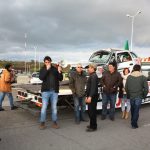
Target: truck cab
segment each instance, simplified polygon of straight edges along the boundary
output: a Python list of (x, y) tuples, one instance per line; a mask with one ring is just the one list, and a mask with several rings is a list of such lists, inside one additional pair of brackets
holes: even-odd
[(124, 68), (129, 68), (131, 72), (132, 70), (134, 65), (136, 64), (140, 64), (140, 58), (133, 52), (127, 51), (129, 50), (112, 49), (104, 49), (97, 51), (93, 53), (89, 59), (89, 63), (96, 63), (97, 67), (97, 68), (96, 72), (99, 78), (103, 77), (102, 76), (102, 72), (105, 70), (107, 70), (107, 67), (110, 62), (114, 62), (114, 60), (117, 64), (117, 68), (119, 72), (122, 72)]

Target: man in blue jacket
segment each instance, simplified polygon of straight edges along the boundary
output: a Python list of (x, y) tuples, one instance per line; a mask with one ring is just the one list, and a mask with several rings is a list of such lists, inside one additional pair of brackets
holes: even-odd
[(139, 111), (142, 101), (142, 99), (146, 97), (148, 93), (148, 85), (146, 77), (143, 74), (142, 76), (141, 70), (141, 66), (136, 64), (137, 65), (134, 65), (132, 73), (128, 76), (125, 87), (126, 93), (127, 91), (127, 98), (131, 99), (130, 100), (131, 106), (131, 125), (133, 129), (134, 129), (138, 128), (138, 124), (137, 123), (139, 116)]
[(41, 68), (39, 76), (40, 80), (42, 80), (43, 81), (41, 89), (42, 95), (42, 103), (41, 116), (40, 123), (41, 121), (40, 129), (44, 129), (46, 128), (45, 124), (46, 116), (46, 112), (49, 101), (49, 99), (51, 103), (52, 117), (53, 124), (52, 127), (56, 129), (60, 127), (58, 126), (57, 121), (57, 105), (59, 89), (59, 81), (62, 81), (63, 77), (61, 70), (61, 66), (60, 68), (59, 65), (57, 70), (56, 67), (52, 66), (51, 62), (52, 62), (51, 58), (48, 56), (47, 55), (44, 59), (44, 66), (45, 67)]

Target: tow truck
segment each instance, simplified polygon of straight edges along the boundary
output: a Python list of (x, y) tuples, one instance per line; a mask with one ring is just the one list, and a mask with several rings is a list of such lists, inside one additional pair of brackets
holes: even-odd
[[(90, 63), (96, 63), (98, 67), (96, 72), (99, 78), (103, 77), (102, 76), (102, 72), (106, 69), (109, 62), (114, 60), (117, 62), (118, 66), (118, 70), (120, 73), (123, 69), (124, 68), (129, 67), (131, 71), (134, 64), (141, 64), (140, 59), (135, 53), (126, 50), (114, 49), (102, 49), (104, 50), (100, 50), (93, 53), (89, 59), (89, 62), (84, 66), (83, 66), (86, 70), (87, 68), (87, 64)], [(25, 85), (19, 86), (23, 89), (19, 90), (18, 91), (17, 96), (18, 100), (22, 102), (27, 100), (30, 101), (39, 107), (42, 107), (42, 101), (41, 92), (40, 90), (41, 86), (39, 85), (35, 85), (27, 84), (29, 85)], [(73, 102), (72, 93), (69, 87), (69, 80), (64, 81), (60, 82), (60, 90), (58, 96), (58, 106), (66, 105), (71, 107), (71, 108), (75, 107), (73, 106)], [(99, 87), (99, 97), (97, 105), (97, 110), (102, 109), (102, 89), (103, 88)], [(150, 103), (150, 81), (147, 81), (149, 86), (149, 92), (146, 98), (142, 100), (142, 104), (149, 103)], [(116, 108), (120, 108), (121, 106), (121, 99), (117, 98), (119, 97), (117, 95), (116, 104)], [(123, 59), (124, 57), (128, 57), (129, 59), (128, 61), (124, 61)], [(150, 71), (150, 66), (149, 64), (148, 67), (149, 69), (146, 71)], [(76, 66), (71, 66), (74, 67)]]
[[(40, 92), (41, 85), (37, 85), (27, 84), (25, 85), (21, 85), (19, 86), (21, 89), (17, 91), (17, 98), (19, 102), (29, 101), (39, 107), (42, 107), (42, 103), (41, 90)], [(69, 87), (69, 81), (64, 81), (60, 82), (60, 88), (58, 96), (58, 106), (68, 106), (73, 109), (74, 108), (73, 101), (72, 92)], [(99, 88), (99, 96), (97, 106), (97, 110), (101, 110), (102, 108), (102, 90), (100, 86)], [(150, 103), (150, 81), (147, 81), (149, 86), (149, 92), (146, 98), (142, 100), (142, 104)], [(116, 104), (116, 108), (120, 108), (121, 106), (121, 99), (117, 98), (119, 97), (117, 95)], [(86, 108), (87, 110), (87, 107)]]

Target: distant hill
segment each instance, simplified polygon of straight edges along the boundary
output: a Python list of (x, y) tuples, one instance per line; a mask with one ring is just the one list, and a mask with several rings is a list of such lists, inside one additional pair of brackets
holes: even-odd
[[(7, 63), (10, 63), (14, 65), (14, 69), (17, 70), (21, 70), (23, 73), (25, 70), (25, 62), (23, 61), (7, 61), (3, 60), (5, 61), (0, 60), (0, 68), (4, 68)], [(30, 70), (30, 72), (34, 72), (34, 66), (35, 64), (33, 60), (26, 62), (26, 70)], [(37, 67), (36, 71), (40, 70), (38, 69), (39, 67), (39, 62), (36, 63), (36, 69)], [(40, 66), (44, 65), (42, 64), (44, 63), (40, 63)]]
[[(10, 63), (14, 65), (14, 69), (22, 72), (25, 72), (25, 62), (23, 61), (7, 61), (3, 60), (5, 61), (0, 60), (0, 68), (4, 68), (7, 63)], [(35, 64), (34, 60), (30, 60), (32, 61), (26, 62), (26, 72), (31, 72), (29, 73), (35, 72)], [(70, 65), (67, 65), (66, 67), (61, 70), (65, 73), (68, 72), (69, 72), (70, 68)], [(36, 71), (39, 71), (39, 62), (37, 62), (36, 65)], [(41, 67), (44, 65), (42, 61), (40, 64), (40, 68)], [(54, 64), (52, 65), (56, 66), (58, 65)]]

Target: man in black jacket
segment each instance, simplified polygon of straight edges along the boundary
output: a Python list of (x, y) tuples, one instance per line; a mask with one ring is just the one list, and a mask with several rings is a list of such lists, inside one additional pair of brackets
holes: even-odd
[(57, 123), (57, 103), (58, 99), (59, 85), (59, 81), (62, 81), (63, 77), (62, 73), (61, 72), (61, 67), (59, 67), (59, 65), (57, 70), (54, 66), (52, 66), (51, 62), (52, 62), (51, 58), (48, 56), (47, 55), (44, 59), (44, 66), (45, 67), (41, 68), (39, 78), (43, 81), (41, 89), (42, 95), (42, 101), (41, 118), (41, 122), (40, 129), (45, 129), (46, 126), (45, 125), (46, 115), (47, 107), (50, 99), (51, 103), (52, 117), (53, 124), (52, 127), (58, 129), (56, 128), (60, 128), (59, 127)]
[(86, 107), (85, 102), (85, 89), (86, 79), (86, 75), (83, 71), (82, 66), (83, 65), (79, 63), (76, 67), (76, 71), (73, 71), (70, 76), (70, 89), (72, 90), (74, 102), (75, 112), (75, 120), (76, 124), (79, 124), (81, 120), (82, 121), (86, 121), (85, 116), (85, 111)]
[(142, 98), (143, 99), (147, 96), (148, 92), (148, 85), (146, 77), (143, 74), (142, 76), (141, 70), (141, 66), (136, 64), (137, 65), (134, 65), (132, 73), (128, 76), (125, 87), (126, 93), (127, 91), (127, 98), (131, 99), (130, 100), (131, 106), (131, 125), (133, 129), (134, 129), (138, 128), (138, 124), (137, 124), (139, 116), (139, 110), (142, 102)]
[(87, 83), (86, 94), (86, 98), (85, 100), (88, 105), (88, 112), (90, 120), (90, 125), (87, 126), (87, 130), (85, 131), (90, 132), (97, 130), (97, 125), (96, 110), (97, 106), (98, 94), (98, 78), (96, 72), (95, 72), (97, 67), (96, 66), (95, 64), (90, 64), (88, 70), (90, 76), (89, 77)]
[(121, 73), (117, 72), (117, 67), (116, 63), (112, 62), (114, 63), (109, 63), (108, 67), (108, 71), (104, 72), (104, 73), (102, 77), (101, 82), (103, 87), (102, 104), (102, 115), (101, 119), (103, 120), (106, 119), (107, 111), (107, 107), (109, 101), (110, 103), (110, 111), (109, 116), (110, 120), (114, 121), (115, 117), (115, 108), (117, 92), (118, 88), (121, 84), (122, 83), (122, 79), (120, 74)]

